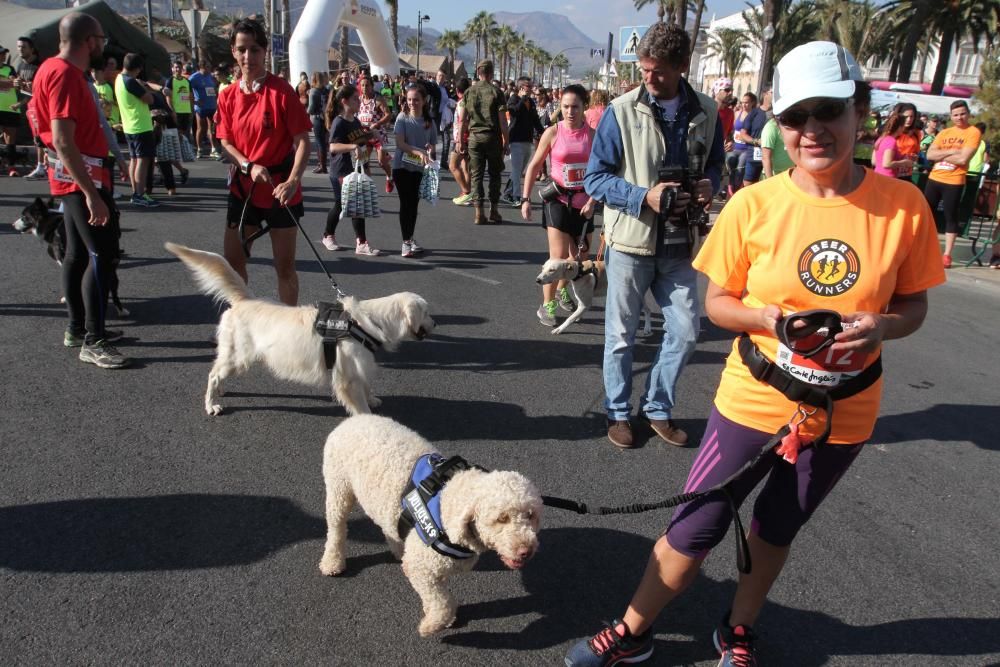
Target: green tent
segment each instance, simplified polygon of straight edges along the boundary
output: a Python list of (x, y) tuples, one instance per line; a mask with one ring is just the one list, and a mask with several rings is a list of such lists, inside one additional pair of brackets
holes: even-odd
[(58, 23), (65, 14), (76, 11), (92, 15), (100, 22), (109, 41), (106, 54), (117, 57), (119, 64), (124, 53), (133, 52), (143, 54), (148, 67), (155, 67), (165, 74), (170, 71), (170, 61), (166, 50), (142, 31), (129, 23), (102, 0), (87, 3), (75, 8), (47, 10), (31, 8), (0, 0), (0, 44), (9, 49), (15, 66), (18, 60), (16, 46), (17, 39), (22, 36), (31, 38), (44, 59), (56, 54), (59, 48)]

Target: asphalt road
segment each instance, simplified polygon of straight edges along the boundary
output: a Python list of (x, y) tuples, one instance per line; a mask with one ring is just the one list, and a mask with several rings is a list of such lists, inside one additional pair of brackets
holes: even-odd
[[(218, 252), (223, 234), (223, 167), (200, 161), (180, 195), (155, 212), (125, 207), (121, 292), (131, 313), (120, 348), (137, 361), (132, 369), (109, 373), (81, 363), (60, 343), (65, 322), (57, 269), (33, 238), (15, 234), (8, 224), (45, 185), (0, 177), (0, 252), (3, 268), (0, 407), (0, 664), (9, 665), (92, 664), (162, 665), (560, 665), (567, 646), (622, 612), (668, 514), (584, 518), (547, 509), (538, 556), (521, 572), (507, 571), (494, 556), (483, 557), (475, 572), (452, 583), (460, 604), (457, 626), (430, 640), (417, 637), (420, 603), (372, 524), (359, 514), (350, 522), (348, 572), (332, 580), (317, 571), (324, 533), (321, 460), (324, 438), (345, 416), (322, 390), (279, 382), (259, 368), (229, 383), (225, 416), (209, 419), (201, 407), (219, 309), (197, 292), (186, 270), (161, 247), (166, 239)], [(980, 665), (1000, 663), (1000, 567), (997, 502), (1000, 417), (996, 351), (1000, 346), (1000, 289), (956, 276), (931, 294), (930, 318), (918, 335), (885, 346), (887, 385), (882, 416), (872, 442), (802, 534), (759, 622), (761, 665)], [(393, 255), (372, 259), (322, 251), (345, 291), (364, 298), (410, 289), (428, 298), (440, 327), (432, 338), (380, 356), (381, 412), (417, 430), (445, 450), (485, 466), (521, 470), (546, 493), (610, 505), (655, 500), (679, 491), (697, 448), (675, 449), (652, 439), (634, 451), (617, 451), (605, 438), (601, 408), (602, 316), (598, 308), (559, 338), (537, 323), (535, 274), (546, 253), (541, 229), (511, 220), (498, 227), (473, 227), (470, 209), (422, 205), (416, 236), (429, 252), (417, 261), (399, 258), (398, 199), (386, 194), (383, 218), (369, 222), (369, 239)], [(715, 665), (710, 635), (734, 591), (734, 546), (730, 536), (707, 562), (700, 578), (658, 621), (653, 665)], [(708, 325), (680, 384), (677, 419), (698, 442), (731, 337)], [(331, 191), (325, 177), (308, 175), (305, 225), (314, 240), (320, 238)], [(330, 286), (300, 238), (298, 258), (302, 302), (331, 298)], [(266, 241), (250, 267), (251, 287), (262, 297), (276, 294)], [(638, 396), (659, 336), (640, 345), (635, 366)]]

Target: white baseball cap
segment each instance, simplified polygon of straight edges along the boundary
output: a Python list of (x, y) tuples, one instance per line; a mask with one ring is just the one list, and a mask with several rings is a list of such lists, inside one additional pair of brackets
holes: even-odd
[(814, 98), (836, 98), (845, 99), (854, 96), (855, 82), (864, 80), (860, 67), (852, 55), (843, 47), (835, 43), (826, 41), (814, 41), (796, 47), (784, 56), (775, 67), (772, 108), (774, 114), (780, 114), (793, 105), (804, 100)]

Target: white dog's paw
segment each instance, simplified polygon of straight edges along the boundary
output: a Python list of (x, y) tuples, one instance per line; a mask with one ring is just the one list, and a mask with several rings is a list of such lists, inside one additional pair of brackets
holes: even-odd
[(324, 556), (319, 564), (319, 568), (322, 574), (328, 576), (336, 576), (342, 573), (346, 567), (346, 561), (344, 558), (336, 559), (338, 558)]
[(434, 618), (427, 616), (423, 618), (419, 626), (418, 631), (421, 637), (428, 637), (442, 631), (447, 628), (452, 626), (456, 619), (456, 615), (451, 613), (450, 617), (440, 618)]
[(562, 327), (559, 327), (552, 329), (550, 333), (552, 335), (558, 335), (562, 333), (563, 329)]
[(218, 416), (222, 415), (223, 411), (223, 407), (218, 404), (214, 404), (207, 407), (206, 411), (209, 416)]
[(375, 409), (379, 408), (382, 404), (382, 400), (374, 396), (371, 396), (366, 399), (371, 409)]

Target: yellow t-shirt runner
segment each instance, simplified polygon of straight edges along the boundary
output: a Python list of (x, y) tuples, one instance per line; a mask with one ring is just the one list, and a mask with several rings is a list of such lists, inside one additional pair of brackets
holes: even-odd
[[(922, 193), (914, 185), (867, 171), (861, 185), (847, 197), (823, 199), (808, 195), (793, 184), (789, 171), (740, 191), (727, 203), (693, 264), (715, 284), (729, 291), (745, 292), (742, 302), (753, 309), (776, 303), (784, 314), (820, 308), (843, 313), (884, 312), (893, 294), (913, 294), (945, 282), (933, 216)], [(753, 378), (741, 359), (735, 343), (725, 367), (714, 403), (724, 417), (748, 427), (772, 434), (788, 421), (797, 406), (770, 386)], [(798, 376), (807, 375), (817, 384), (833, 385), (873, 363), (878, 355), (832, 354), (828, 351), (806, 360), (784, 349), (779, 360), (779, 341), (771, 334), (748, 332), (765, 357), (792, 365)], [(870, 437), (880, 406), (882, 380), (864, 391), (837, 403), (829, 442), (835, 444), (861, 443)], [(806, 441), (820, 435), (823, 421), (811, 418), (800, 428)]]
[[(971, 125), (963, 129), (955, 127), (950, 127), (940, 132), (935, 138), (931, 147), (947, 151), (957, 151), (970, 146), (978, 146), (982, 136), (978, 128)], [(954, 185), (964, 185), (968, 171), (967, 167), (956, 165), (946, 161), (938, 161), (934, 166), (928, 178), (937, 182)]]

